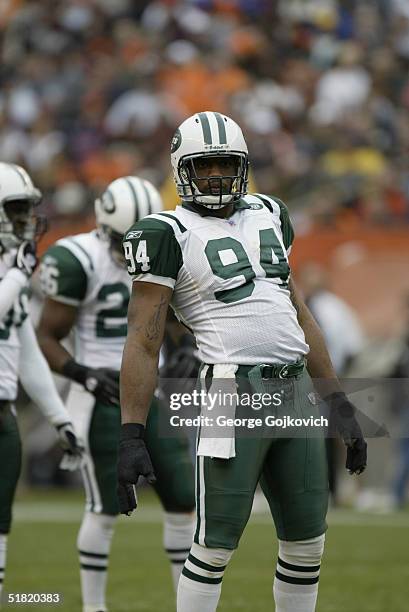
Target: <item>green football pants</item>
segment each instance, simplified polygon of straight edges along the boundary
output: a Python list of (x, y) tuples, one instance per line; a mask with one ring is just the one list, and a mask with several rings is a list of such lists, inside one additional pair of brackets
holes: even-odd
[[(191, 512), (194, 508), (194, 469), (190, 455), (188, 439), (182, 434), (174, 438), (158, 437), (158, 424), (159, 412), (168, 409), (154, 397), (147, 422), (145, 439), (157, 480), (154, 487), (165, 510), (169, 512)], [(86, 494), (87, 510), (113, 515), (118, 514), (119, 508), (116, 494), (117, 480), (117, 451), (121, 421), (118, 407), (104, 405), (97, 402), (94, 408), (89, 431), (89, 445), (91, 457), (82, 470)]]
[(3, 406), (0, 406), (0, 533), (7, 533), (10, 531), (12, 516), (12, 505), (21, 468), (21, 441), (18, 428), (17, 420), (8, 403)]
[[(289, 541), (309, 539), (320, 535), (326, 531), (326, 515), (328, 503), (328, 478), (324, 435), (304, 429), (291, 438), (278, 435), (273, 438), (257, 434), (251, 437), (236, 436), (235, 443), (236, 457), (228, 459), (221, 459), (201, 456), (197, 458), (196, 477), (197, 528), (195, 535), (195, 542), (208, 547), (232, 549), (236, 548), (249, 518), (256, 488), (259, 481), (270, 507), (278, 538)], [(288, 379), (283, 385), (285, 391), (283, 404), (276, 408), (276, 417), (286, 414), (295, 418), (320, 417), (318, 407), (312, 403), (313, 385), (305, 370), (298, 378)], [(239, 381), (239, 393), (243, 393), (244, 385)], [(249, 416), (261, 416), (253, 413)]]

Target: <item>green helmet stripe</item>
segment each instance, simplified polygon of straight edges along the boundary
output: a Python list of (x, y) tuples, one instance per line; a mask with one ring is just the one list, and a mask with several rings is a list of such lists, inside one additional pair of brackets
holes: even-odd
[(108, 187), (106, 190), (106, 194), (110, 197), (113, 208), (114, 211), (116, 207), (115, 198), (113, 194)]
[(225, 127), (223, 119), (221, 114), (217, 112), (212, 113), (215, 115), (217, 121), (219, 134), (219, 140), (220, 144), (227, 144), (226, 130)]
[(141, 183), (146, 199), (148, 211), (147, 214), (152, 214), (152, 208), (151, 199), (148, 190), (144, 181), (141, 181)]
[(200, 120), (202, 128), (204, 140), (206, 144), (212, 144), (212, 137), (211, 132), (210, 125), (206, 112), (197, 113)]
[(133, 184), (132, 183), (127, 177), (124, 177), (133, 195), (134, 206), (135, 212), (134, 219), (135, 217), (135, 222), (139, 220), (139, 214), (138, 197)]

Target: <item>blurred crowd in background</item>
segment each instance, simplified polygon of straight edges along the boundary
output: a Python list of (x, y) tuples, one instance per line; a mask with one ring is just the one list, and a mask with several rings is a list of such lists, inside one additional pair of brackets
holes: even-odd
[(168, 208), (176, 204), (173, 185), (169, 183), (169, 143), (176, 126), (192, 112), (211, 109), (228, 114), (242, 125), (249, 145), (254, 183), (259, 192), (280, 195), (289, 205), (304, 230), (317, 226), (352, 228), (364, 223), (396, 226), (409, 220), (409, 0), (137, 0), (10, 0), (4, 3), (0, 19), (3, 38), (0, 77), (0, 160), (23, 164), (43, 191), (49, 216), (83, 216), (106, 184), (120, 175), (138, 173), (162, 188)]
[[(215, 110), (233, 117), (242, 127), (249, 146), (252, 190), (279, 196), (288, 204), (300, 238), (292, 259), (301, 289), (324, 332), (339, 373), (355, 376), (398, 376), (396, 367), (407, 367), (409, 339), (407, 268), (408, 263), (409, 179), (409, 0), (5, 0), (0, 7), (1, 54), (0, 73), (0, 161), (19, 163), (26, 168), (44, 194), (44, 206), (52, 226), (60, 226), (62, 233), (85, 230), (86, 219), (92, 224), (93, 203), (109, 182), (122, 175), (136, 174), (152, 181), (162, 192), (166, 209), (178, 204), (170, 169), (170, 142), (176, 126), (196, 111)], [(387, 451), (381, 452), (368, 484), (393, 489), (397, 505), (402, 505), (409, 475), (409, 448), (406, 437), (394, 468)], [(28, 451), (39, 460), (28, 462), (31, 482), (50, 482), (50, 457), (44, 455), (44, 431), (29, 426)], [(390, 350), (384, 340), (392, 334), (401, 338)], [(382, 339), (376, 346), (366, 344), (365, 334)], [(400, 403), (404, 415), (409, 414), (407, 401)], [(323, 268), (314, 268), (314, 258)]]

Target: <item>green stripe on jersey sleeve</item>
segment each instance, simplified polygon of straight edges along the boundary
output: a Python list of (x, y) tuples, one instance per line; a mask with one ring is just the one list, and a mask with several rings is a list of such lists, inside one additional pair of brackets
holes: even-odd
[(67, 248), (61, 245), (55, 244), (49, 248), (43, 256), (41, 261), (40, 274), (41, 287), (44, 293), (50, 297), (59, 298), (63, 301), (74, 304), (81, 302), (86, 297), (88, 279), (85, 271), (82, 265), (75, 255)]
[(274, 197), (274, 201), (280, 206), (280, 219), (282, 231), (284, 247), (288, 250), (292, 244), (294, 239), (294, 232), (292, 224), (290, 218), (288, 209), (286, 205), (279, 199)]
[(291, 246), (294, 239), (294, 232), (290, 218), (288, 209), (282, 200), (275, 197), (269, 196), (268, 197), (258, 193), (253, 195), (257, 196), (261, 200), (272, 213), (274, 213), (274, 209), (270, 200), (272, 200), (279, 205), (280, 209), (280, 217), (281, 229), (283, 238), (283, 242), (285, 247), (287, 251)]
[(124, 252), (128, 267), (129, 274), (133, 277), (144, 274), (176, 280), (183, 261), (181, 249), (175, 236), (173, 227), (167, 222), (152, 218), (144, 218), (133, 225), (125, 235), (123, 242)]

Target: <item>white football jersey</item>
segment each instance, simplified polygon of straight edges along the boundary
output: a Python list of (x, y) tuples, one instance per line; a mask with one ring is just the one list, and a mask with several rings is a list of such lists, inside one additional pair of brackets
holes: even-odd
[[(28, 315), (28, 301), (29, 292), (28, 287), (24, 287), (20, 292), (19, 296), (15, 301), (12, 307), (0, 322), (0, 399), (14, 401), (17, 395), (20, 348), (20, 339), (17, 331)], [(9, 269), (0, 257), (0, 282)]]
[(226, 219), (215, 217), (206, 209), (184, 203), (173, 211), (149, 215), (130, 228), (124, 239), (124, 249), (129, 273), (135, 281), (161, 284), (174, 289), (171, 304), (177, 316), (195, 334), (201, 360), (207, 364), (226, 363), (253, 365), (263, 363), (288, 363), (296, 361), (309, 351), (287, 288), (290, 272), (288, 258), (293, 238), (293, 232), (287, 209), (281, 201), (263, 195), (253, 194), (245, 197), (238, 202), (232, 215)]
[(48, 249), (42, 259), (40, 273), (42, 289), (47, 296), (55, 300), (79, 307), (74, 330), (75, 358), (77, 362), (90, 367), (107, 367), (119, 371), (127, 332), (127, 311), (130, 295), (131, 281), (125, 267), (120, 267), (110, 255), (108, 242), (100, 238), (96, 230), (90, 232), (60, 239)]

